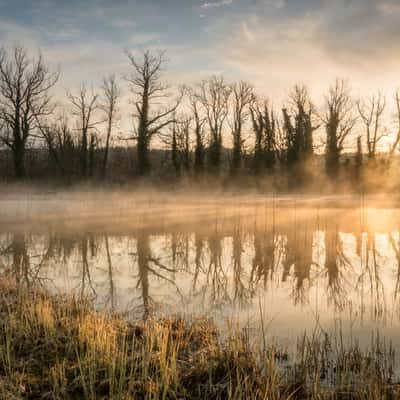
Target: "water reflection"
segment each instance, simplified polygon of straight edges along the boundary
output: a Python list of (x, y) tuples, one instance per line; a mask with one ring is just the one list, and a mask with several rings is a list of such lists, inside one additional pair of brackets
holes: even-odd
[(293, 327), (298, 330), (312, 326), (317, 321), (329, 328), (339, 316), (353, 326), (373, 328), (386, 326), (389, 332), (397, 327), (399, 316), (397, 303), (400, 289), (400, 234), (396, 228), (397, 212), (388, 210), (390, 223), (375, 223), (377, 211), (371, 214), (370, 221), (360, 220), (358, 211), (329, 210), (325, 211), (284, 209), (261, 213), (245, 218), (241, 215), (188, 224), (155, 224), (151, 227), (107, 229), (71, 229), (49, 226), (20, 228), (14, 231), (8, 228), (0, 231), (0, 268), (2, 273), (27, 286), (38, 284), (57, 290), (72, 292), (77, 296), (94, 298), (98, 306), (125, 313), (130, 316), (146, 318), (155, 313), (172, 312), (232, 314), (257, 319), (261, 303), (271, 319), (277, 321), (274, 330), (288, 333)]

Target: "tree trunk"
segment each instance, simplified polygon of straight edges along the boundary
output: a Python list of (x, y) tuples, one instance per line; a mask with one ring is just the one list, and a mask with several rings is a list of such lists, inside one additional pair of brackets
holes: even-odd
[(237, 174), (240, 168), (241, 164), (241, 140), (240, 136), (236, 134), (234, 140), (233, 150), (232, 161), (232, 174), (235, 175)]
[(95, 148), (94, 139), (92, 135), (90, 142), (89, 151), (88, 176), (91, 178), (94, 176), (94, 156)]
[(172, 145), (171, 153), (172, 163), (173, 164), (175, 171), (176, 177), (179, 177), (180, 173), (180, 165), (178, 151), (177, 145), (176, 134), (175, 129), (173, 130)]
[(109, 146), (109, 139), (107, 136), (107, 140), (104, 152), (104, 155), (102, 167), (102, 171), (101, 173), (102, 179), (105, 179), (106, 175), (107, 165), (108, 160)]
[(87, 176), (87, 155), (88, 151), (87, 140), (87, 133), (85, 132), (84, 131), (82, 135), (81, 152), (81, 174), (82, 178), (86, 178)]
[(149, 154), (148, 148), (147, 141), (144, 137), (139, 136), (137, 145), (138, 167), (138, 174), (141, 176), (147, 175), (150, 169)]
[(15, 177), (18, 179), (22, 179), (26, 177), (25, 165), (24, 162), (25, 148), (24, 143), (23, 145), (22, 142), (19, 144), (16, 143), (16, 145), (13, 150), (13, 157), (14, 165)]
[(195, 175), (198, 175), (197, 176), (203, 172), (204, 168), (204, 147), (201, 136), (199, 128), (196, 128), (196, 145), (194, 157), (194, 167)]
[(338, 177), (339, 171), (339, 159), (340, 159), (338, 151), (329, 151), (326, 155), (326, 172), (328, 176), (332, 179), (336, 179)]
[(106, 175), (107, 164), (108, 160), (109, 148), (111, 133), (112, 125), (112, 121), (113, 120), (109, 119), (107, 133), (106, 143), (104, 152), (104, 156), (103, 161), (101, 175), (102, 179), (105, 179)]
[(214, 137), (212, 143), (210, 144), (209, 151), (209, 161), (211, 173), (212, 172), (217, 174), (219, 172), (221, 155), (221, 141), (219, 137)]

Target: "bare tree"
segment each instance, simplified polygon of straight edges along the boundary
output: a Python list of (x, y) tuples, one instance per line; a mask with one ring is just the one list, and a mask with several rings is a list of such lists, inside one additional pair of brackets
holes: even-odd
[(357, 118), (354, 114), (354, 104), (350, 95), (350, 89), (345, 81), (337, 79), (334, 85), (330, 87), (328, 95), (326, 97), (326, 111), (322, 118), (326, 131), (326, 170), (329, 177), (336, 178), (339, 171), (339, 165), (340, 155), (344, 147), (344, 142), (356, 124)]
[(131, 64), (132, 70), (131, 74), (125, 78), (129, 82), (132, 93), (134, 96), (133, 102), (135, 106), (135, 110), (134, 117), (136, 121), (136, 132), (134, 138), (137, 142), (138, 168), (139, 175), (144, 175), (149, 172), (150, 167), (149, 156), (150, 143), (153, 137), (166, 127), (174, 122), (173, 116), (180, 103), (182, 96), (177, 99), (172, 106), (168, 105), (163, 108), (159, 106), (160, 102), (166, 102), (170, 96), (168, 92), (169, 86), (162, 82), (161, 75), (164, 62), (165, 64), (164, 52), (153, 53), (147, 49), (140, 59), (129, 52), (126, 52)]
[(277, 156), (277, 127), (276, 120), (272, 108), (267, 100), (261, 102), (254, 98), (250, 105), (250, 112), (255, 139), (254, 144), (254, 171), (256, 174), (260, 172), (263, 165), (269, 170), (270, 170), (274, 167)]
[(395, 95), (396, 109), (396, 127), (397, 131), (393, 142), (389, 150), (389, 159), (391, 159), (398, 148), (400, 141), (400, 91), (397, 91)]
[(355, 184), (361, 187), (362, 181), (362, 172), (363, 160), (362, 139), (360, 135), (357, 139), (357, 149), (355, 159), (354, 172)]
[(314, 124), (314, 117), (315, 113), (314, 106), (311, 100), (307, 87), (296, 85), (290, 95), (289, 100), (289, 107), (283, 109), (283, 128), (286, 141), (286, 151), (285, 164), (290, 170), (290, 186), (302, 184), (309, 181), (308, 162), (312, 155), (314, 150), (313, 143), (313, 134), (320, 127)]
[(259, 102), (254, 99), (250, 106), (250, 113), (252, 121), (254, 136), (255, 134), (254, 147), (254, 169), (255, 173), (259, 173), (261, 169), (262, 163), (264, 156), (264, 150), (263, 143), (265, 126), (265, 121), (263, 111), (263, 106)]
[(291, 107), (295, 122), (295, 132), (294, 143), (299, 158), (306, 158), (313, 154), (314, 149), (313, 146), (313, 134), (319, 127), (319, 125), (313, 125), (313, 121), (315, 114), (315, 108), (310, 98), (308, 90), (306, 86), (300, 86), (296, 85), (290, 95)]
[(176, 177), (179, 177), (181, 172), (181, 159), (179, 143), (179, 138), (178, 140), (179, 132), (179, 124), (178, 119), (174, 113), (173, 119), (174, 117), (174, 122), (170, 125), (168, 131), (164, 132), (159, 135), (160, 140), (164, 143), (166, 147), (169, 151), (168, 155), (172, 163), (173, 169), (174, 167)]
[(80, 133), (80, 153), (81, 175), (84, 178), (93, 174), (94, 162), (94, 152), (97, 142), (97, 137), (96, 133), (98, 125), (104, 121), (93, 121), (94, 114), (99, 108), (98, 100), (100, 96), (92, 90), (89, 94), (85, 84), (82, 84), (77, 95), (70, 94), (69, 92), (68, 97), (72, 105), (72, 113), (77, 119), (78, 130)]
[(171, 161), (177, 177), (181, 175), (182, 168), (186, 174), (189, 173), (191, 165), (190, 133), (190, 128), (192, 120), (191, 118), (184, 115), (180, 116), (174, 116), (174, 121), (170, 128), (170, 132), (160, 135), (161, 140), (170, 150)]
[(205, 155), (204, 125), (207, 120), (202, 116), (201, 109), (201, 103), (199, 99), (200, 97), (192, 88), (187, 89), (189, 101), (189, 104), (193, 118), (194, 124), (195, 141), (194, 160), (194, 171), (196, 175), (200, 174), (204, 171)]
[(182, 164), (184, 169), (186, 173), (189, 173), (191, 166), (191, 161), (190, 138), (190, 131), (191, 119), (186, 117), (181, 120), (179, 126), (178, 134), (179, 146), (181, 150)]
[(171, 132), (172, 136), (171, 139), (171, 159), (177, 178), (180, 174), (180, 166), (181, 168), (179, 153), (177, 135), (177, 124), (175, 121), (172, 125)]
[(115, 75), (110, 75), (103, 79), (103, 83), (102, 87), (103, 93), (103, 103), (101, 107), (104, 113), (105, 113), (107, 126), (105, 147), (101, 170), (101, 174), (102, 178), (105, 178), (108, 159), (110, 142), (112, 133), (112, 130), (116, 120), (118, 111), (117, 107), (117, 103), (121, 94), (120, 89), (116, 81)]
[(50, 95), (50, 90), (56, 83), (59, 77), (59, 72), (54, 73), (46, 66), (40, 53), (33, 59), (29, 59), (26, 48), (16, 47), (9, 54), (4, 48), (0, 49), (0, 140), (11, 149), (13, 157), (15, 176), (22, 179), (26, 174), (24, 162), (27, 142), (37, 127), (37, 120), (53, 113), (55, 107)]
[(232, 117), (233, 121), (232, 126), (233, 148), (232, 165), (232, 173), (236, 174), (240, 168), (242, 159), (242, 149), (244, 141), (242, 135), (243, 126), (246, 122), (250, 114), (249, 107), (254, 98), (254, 94), (253, 87), (248, 83), (244, 81), (232, 85), (231, 88), (233, 96), (232, 104), (233, 108), (233, 113)]
[(222, 146), (222, 134), (225, 121), (228, 115), (229, 109), (228, 101), (231, 93), (231, 89), (222, 76), (213, 76), (207, 80), (204, 80), (200, 85), (200, 89), (199, 98), (204, 108), (210, 134), (209, 155), (209, 160), (211, 168), (217, 172), (220, 166)]
[(367, 149), (368, 153), (368, 158), (372, 160), (375, 159), (377, 145), (386, 134), (381, 129), (381, 124), (382, 116), (386, 106), (386, 98), (380, 93), (373, 96), (366, 102), (359, 100), (357, 103), (357, 108), (363, 124), (365, 128)]
[(46, 144), (51, 159), (59, 171), (62, 177), (66, 177), (67, 174), (71, 169), (74, 164), (73, 160), (75, 153), (75, 143), (73, 135), (69, 127), (67, 117), (62, 116), (49, 125), (42, 123), (38, 120), (37, 122), (39, 131)]

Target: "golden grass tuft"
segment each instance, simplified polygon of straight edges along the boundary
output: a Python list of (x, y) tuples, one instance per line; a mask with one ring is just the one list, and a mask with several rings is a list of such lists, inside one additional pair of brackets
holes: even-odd
[(228, 324), (224, 340), (212, 322), (206, 318), (187, 321), (177, 317), (155, 319), (134, 323), (128, 322), (117, 316), (98, 313), (89, 302), (78, 301), (72, 297), (51, 295), (43, 291), (21, 289), (10, 282), (0, 280), (0, 399), (166, 399), (269, 399), (273, 400), (304, 399), (397, 399), (400, 394), (395, 378), (396, 358), (393, 350), (377, 337), (368, 351), (363, 352), (357, 347), (335, 350), (333, 339), (322, 335), (309, 339), (305, 336), (299, 339), (296, 354), (290, 355), (274, 346), (252, 344), (247, 330), (241, 330), (233, 324)]

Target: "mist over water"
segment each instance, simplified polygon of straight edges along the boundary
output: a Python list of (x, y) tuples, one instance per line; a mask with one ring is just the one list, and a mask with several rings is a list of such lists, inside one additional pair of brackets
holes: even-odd
[(356, 340), (362, 344), (369, 345), (372, 335), (379, 334), (400, 349), (400, 339), (397, 334), (400, 324), (400, 211), (379, 199), (379, 208), (370, 206), (374, 202), (360, 198), (304, 198), (248, 196), (224, 197), (153, 194), (146, 193), (132, 197), (116, 193), (105, 198), (99, 193), (66, 193), (2, 200), (0, 234), (0, 272), (23, 285), (40, 285), (54, 292), (66, 292), (82, 298), (91, 297), (100, 310), (114, 310), (133, 320), (161, 315), (210, 316), (222, 325), (228, 318), (247, 325), (256, 333), (260, 331), (261, 316), (267, 328), (267, 335), (288, 346), (303, 332), (311, 333), (317, 328), (327, 333), (342, 332), (346, 340)]

